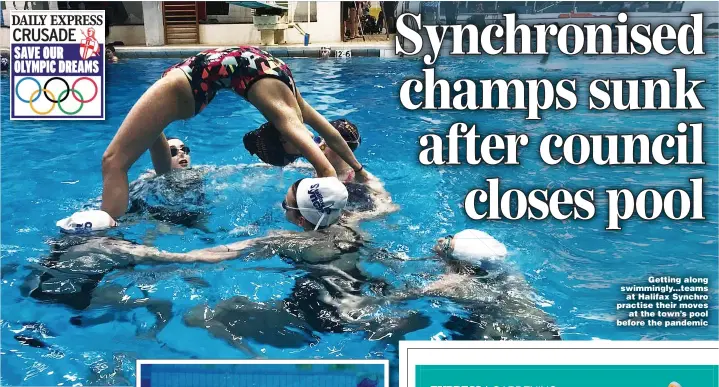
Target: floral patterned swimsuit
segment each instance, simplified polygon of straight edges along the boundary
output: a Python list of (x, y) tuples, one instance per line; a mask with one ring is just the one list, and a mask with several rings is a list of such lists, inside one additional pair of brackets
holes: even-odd
[(220, 89), (231, 89), (246, 99), (251, 86), (260, 79), (268, 77), (276, 78), (288, 85), (294, 94), (296, 93), (294, 80), (290, 69), (283, 61), (256, 47), (246, 46), (222, 49), (215, 49), (204, 51), (169, 68), (163, 74), (163, 78), (171, 70), (178, 68), (184, 71), (192, 88), (195, 104), (195, 115), (201, 112), (211, 101)]

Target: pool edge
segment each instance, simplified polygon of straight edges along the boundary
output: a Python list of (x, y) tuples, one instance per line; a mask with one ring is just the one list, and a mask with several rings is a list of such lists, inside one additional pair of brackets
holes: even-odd
[[(344, 52), (349, 51), (351, 56), (362, 57), (390, 57), (395, 56), (394, 49), (389, 45), (344, 45), (334, 46), (330, 44), (324, 46), (271, 46), (259, 47), (280, 58), (321, 58), (320, 52), (324, 47), (330, 50), (330, 57), (337, 57), (339, 52)], [(118, 57), (125, 58), (185, 58), (193, 55), (197, 53), (212, 48), (207, 46), (190, 46), (180, 47), (164, 46), (154, 47), (132, 46), (115, 46)]]

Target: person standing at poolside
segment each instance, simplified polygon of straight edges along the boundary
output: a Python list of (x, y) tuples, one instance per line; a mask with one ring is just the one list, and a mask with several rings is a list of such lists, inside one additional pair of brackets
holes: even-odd
[(319, 177), (336, 177), (336, 172), (302, 123), (307, 123), (321, 134), (329, 146), (346, 162), (352, 167), (359, 179), (365, 177), (363, 167), (356, 159), (347, 144), (329, 122), (304, 100), (297, 89), (290, 69), (284, 62), (255, 47), (244, 46), (233, 48), (207, 50), (167, 69), (161, 79), (148, 89), (132, 108), (105, 152), (102, 161), (103, 189), (101, 210), (114, 219), (124, 214), (128, 205), (128, 169), (148, 149), (156, 147), (157, 161), (153, 158), (156, 171), (160, 174), (170, 170), (170, 147), (162, 133), (165, 127), (174, 121), (190, 118), (200, 113), (214, 98), (219, 90), (231, 89), (249, 101), (275, 126), (286, 142), (287, 147), (302, 154), (314, 167)]

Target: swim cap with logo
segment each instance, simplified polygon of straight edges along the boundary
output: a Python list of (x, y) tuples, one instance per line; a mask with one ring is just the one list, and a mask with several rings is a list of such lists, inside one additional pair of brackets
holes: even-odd
[(63, 232), (75, 234), (104, 230), (113, 227), (117, 225), (116, 221), (107, 213), (101, 210), (88, 210), (86, 211), (76, 212), (71, 216), (58, 221), (56, 224)]
[(297, 208), (305, 219), (316, 226), (315, 229), (332, 225), (338, 221), (347, 202), (348, 192), (344, 184), (334, 177), (326, 177), (322, 178), (306, 178), (300, 181), (296, 194)]
[(466, 229), (454, 235), (453, 239), (454, 245), (451, 255), (453, 258), (477, 265), (483, 262), (501, 261), (507, 256), (507, 248), (501, 243), (486, 233), (482, 231), (471, 229)]

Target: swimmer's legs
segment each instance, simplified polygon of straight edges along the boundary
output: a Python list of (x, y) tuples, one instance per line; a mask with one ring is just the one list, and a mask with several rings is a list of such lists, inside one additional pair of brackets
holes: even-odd
[(89, 309), (98, 310), (108, 310), (97, 316), (83, 314), (75, 316), (70, 319), (70, 323), (74, 325), (86, 327), (109, 323), (117, 320), (119, 311), (129, 311), (139, 308), (145, 308), (156, 317), (156, 323), (149, 331), (142, 333), (142, 336), (153, 338), (167, 325), (172, 315), (172, 303), (169, 301), (149, 298), (147, 292), (143, 298), (128, 298), (123, 287), (111, 285), (96, 289), (92, 296), (92, 303)]
[[(114, 218), (118, 218), (126, 212), (128, 204), (128, 170), (137, 159), (154, 144), (166, 126), (175, 120), (191, 118), (194, 112), (194, 103), (190, 86), (181, 70), (175, 69), (151, 86), (135, 104), (121, 125), (118, 131), (103, 156), (102, 163), (103, 185), (102, 204), (101, 209)], [(166, 168), (170, 168), (168, 157)]]
[(416, 332), (431, 326), (431, 319), (421, 312), (415, 311), (408, 311), (407, 315), (396, 317), (392, 316), (388, 317), (377, 318), (365, 324), (362, 324), (362, 328), (366, 330), (368, 335), (368, 339), (375, 341), (379, 340), (382, 344), (389, 344), (399, 348), (399, 341), (407, 340), (407, 336), (411, 333)]
[(275, 78), (262, 78), (256, 82), (247, 94), (247, 99), (262, 113), (264, 117), (276, 127), (284, 139), (294, 145), (299, 151), (314, 167), (319, 177), (336, 177), (336, 172), (322, 152), (307, 133), (303, 123), (302, 113), (295, 96), (286, 84)]
[(252, 349), (241, 336), (236, 335), (229, 331), (227, 326), (214, 318), (216, 314), (226, 312), (221, 309), (222, 302), (232, 304), (235, 300), (239, 300), (243, 297), (236, 297), (229, 300), (221, 301), (213, 310), (207, 305), (199, 305), (191, 309), (187, 314), (183, 316), (183, 321), (187, 326), (205, 329), (215, 337), (225, 341), (234, 347), (252, 358), (258, 359), (263, 357)]

